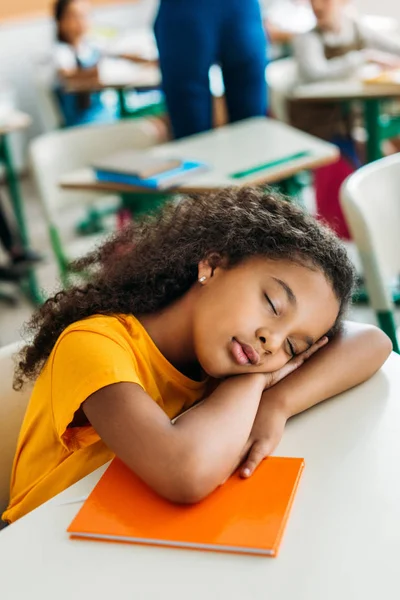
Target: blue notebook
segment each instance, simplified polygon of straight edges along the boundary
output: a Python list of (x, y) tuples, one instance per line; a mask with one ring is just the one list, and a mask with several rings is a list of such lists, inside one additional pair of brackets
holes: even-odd
[(147, 178), (141, 178), (132, 174), (120, 173), (99, 169), (95, 169), (95, 174), (98, 181), (109, 182), (120, 184), (128, 185), (161, 190), (178, 185), (188, 178), (192, 176), (208, 169), (208, 165), (202, 162), (185, 160), (177, 167), (172, 169)]

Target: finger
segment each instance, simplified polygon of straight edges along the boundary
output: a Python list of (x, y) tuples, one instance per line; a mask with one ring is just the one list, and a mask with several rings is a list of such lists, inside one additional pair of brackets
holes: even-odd
[(296, 356), (288, 362), (280, 369), (270, 374), (270, 381), (266, 388), (270, 387), (274, 385), (297, 369), (308, 359), (316, 352), (328, 343), (329, 339), (325, 336), (313, 344), (310, 348)]
[(329, 340), (327, 336), (324, 336), (314, 344), (308, 349), (304, 352), (299, 355), (301, 358), (302, 356), (304, 360), (306, 360), (327, 344)]
[(239, 458), (232, 469), (228, 476), (224, 479), (220, 485), (223, 485), (229, 479), (231, 475), (237, 471), (240, 466), (244, 464), (245, 459), (247, 458), (249, 454), (249, 450), (250, 450), (254, 442), (255, 441), (250, 438), (249, 439), (241, 453)]
[(256, 442), (251, 449), (248, 457), (240, 470), (240, 475), (245, 478), (247, 478), (251, 476), (262, 461), (263, 459), (267, 457), (272, 450), (272, 444), (266, 443), (267, 442), (259, 443)]
[(309, 348), (292, 359), (287, 365), (295, 368), (293, 370), (300, 366), (314, 354), (329, 342), (328, 338), (325, 336), (319, 340)]
[(270, 383), (268, 387), (274, 385), (284, 378), (286, 377), (302, 365), (306, 359), (302, 354), (297, 356), (288, 362), (280, 369), (270, 374), (271, 378)]

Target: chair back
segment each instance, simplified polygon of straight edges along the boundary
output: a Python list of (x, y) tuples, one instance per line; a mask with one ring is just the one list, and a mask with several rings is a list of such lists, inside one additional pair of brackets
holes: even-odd
[(285, 58), (269, 62), (266, 72), (266, 75), (270, 98), (270, 103), (272, 115), (279, 120), (288, 123), (289, 119), (287, 104), (292, 90), (298, 79), (298, 74), (296, 61), (292, 58)]
[(372, 307), (377, 311), (385, 311), (392, 310), (393, 306), (391, 284), (399, 279), (400, 265), (400, 153), (392, 156), (376, 161), (361, 168), (346, 179), (342, 186), (340, 194), (341, 205), (348, 225), (359, 252), (364, 272), (367, 290)]
[(54, 69), (51, 57), (44, 57), (37, 61), (36, 59), (33, 71), (33, 79), (38, 99), (39, 115), (43, 132), (48, 132), (61, 127), (65, 124), (55, 92)]
[(96, 160), (120, 151), (146, 148), (160, 142), (160, 131), (152, 120), (142, 119), (119, 121), (109, 125), (96, 125), (75, 127), (67, 129), (56, 130), (38, 137), (30, 144), (30, 156), (34, 178), (37, 186), (40, 200), (48, 222), (55, 223), (60, 212), (74, 204), (91, 203), (100, 195), (89, 192), (72, 192), (60, 189), (59, 183), (62, 176), (72, 171), (89, 167)]
[(15, 365), (14, 360), (14, 356), (22, 347), (22, 343), (19, 342), (0, 348), (0, 514), (7, 506), (9, 499), (10, 481), (13, 461), (17, 444), (18, 436), (32, 389), (32, 385), (27, 384), (22, 391), (16, 392), (12, 386)]

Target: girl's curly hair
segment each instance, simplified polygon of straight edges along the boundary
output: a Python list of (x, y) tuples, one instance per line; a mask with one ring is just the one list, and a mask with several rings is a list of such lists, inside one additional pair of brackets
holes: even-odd
[(74, 263), (74, 269), (88, 271), (88, 282), (58, 292), (54, 297), (50, 298), (35, 312), (27, 326), (27, 331), (33, 335), (33, 341), (22, 349), (15, 374), (14, 387), (20, 390), (25, 379), (34, 379), (39, 373), (63, 330), (74, 322), (96, 314), (146, 314), (161, 309), (183, 295), (197, 281), (198, 263), (206, 257), (213, 255), (221, 257), (228, 268), (254, 256), (264, 256), (270, 259), (287, 259), (303, 265), (321, 270), (329, 281), (340, 304), (339, 316), (330, 335), (337, 331), (352, 294), (354, 271), (345, 249), (332, 231), (275, 192), (252, 188), (231, 188), (205, 196), (189, 196), (177, 203), (168, 203), (156, 214), (133, 224), (116, 234), (90, 254)]

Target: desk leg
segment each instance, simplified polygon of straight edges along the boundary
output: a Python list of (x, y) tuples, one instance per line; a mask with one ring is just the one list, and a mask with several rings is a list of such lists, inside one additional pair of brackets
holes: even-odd
[(377, 311), (376, 314), (379, 326), (388, 336), (391, 340), (393, 345), (393, 351), (400, 354), (399, 344), (396, 333), (396, 325), (392, 311)]
[(131, 214), (133, 219), (140, 219), (141, 217), (154, 211), (161, 207), (166, 201), (170, 200), (172, 196), (167, 193), (162, 193), (160, 192), (156, 194), (143, 193), (145, 194), (135, 193), (121, 193), (120, 195), (123, 210), (127, 210)]
[(117, 91), (119, 107), (119, 118), (122, 119), (127, 118), (131, 115), (126, 103), (125, 90), (120, 88)]
[[(29, 240), (22, 200), (18, 183), (13, 164), (10, 150), (7, 135), (3, 135), (0, 139), (0, 158), (3, 160), (8, 187), (12, 204), (20, 235), (22, 244), (24, 248), (29, 248)], [(42, 297), (40, 293), (34, 270), (31, 268), (28, 277), (28, 293), (32, 301), (36, 304), (42, 303)]]
[(152, 103), (135, 109), (129, 108), (127, 103), (125, 94), (126, 90), (122, 89), (117, 89), (118, 100), (119, 108), (119, 118), (122, 119), (128, 118), (155, 117), (161, 117), (166, 115), (166, 109), (165, 102), (162, 100), (156, 103)]
[(5, 302), (8, 306), (13, 307), (17, 305), (18, 301), (17, 297), (7, 293), (3, 291), (0, 291), (0, 302)]
[(364, 101), (364, 113), (365, 123), (368, 135), (366, 151), (367, 155), (367, 162), (369, 163), (382, 158), (382, 154), (380, 145), (381, 141), (380, 126), (379, 120), (380, 116), (380, 104), (379, 99), (368, 99)]
[(302, 196), (302, 191), (306, 184), (303, 181), (299, 173), (298, 176), (295, 175), (286, 179), (282, 180), (275, 184), (272, 184), (272, 187), (278, 190), (278, 192), (286, 196), (292, 201), (304, 208), (304, 204)]

